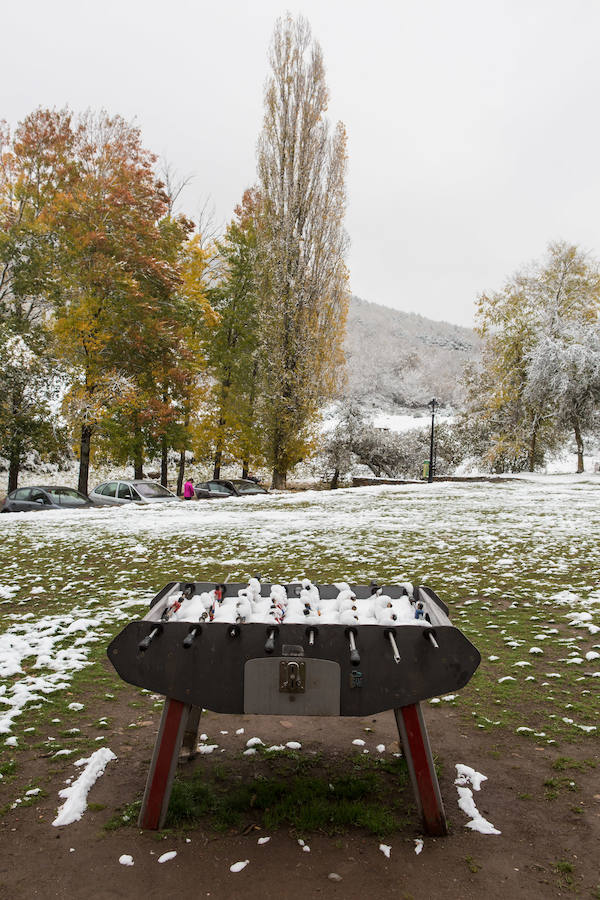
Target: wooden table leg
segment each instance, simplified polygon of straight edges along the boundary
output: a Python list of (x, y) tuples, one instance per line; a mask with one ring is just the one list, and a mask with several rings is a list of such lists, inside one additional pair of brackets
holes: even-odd
[(423, 826), (426, 833), (433, 836), (443, 836), (448, 834), (445, 813), (429, 740), (420, 704), (416, 703), (394, 710), (400, 740), (407, 762), (414, 793), (423, 822)]
[(185, 759), (189, 761), (193, 760), (197, 755), (196, 749), (201, 715), (202, 711), (201, 707), (192, 706), (188, 716), (183, 738), (182, 747), (186, 752)]
[(192, 707), (177, 700), (166, 698), (148, 775), (138, 822), (139, 827), (156, 830), (162, 827), (165, 820), (178, 758), (187, 724)]

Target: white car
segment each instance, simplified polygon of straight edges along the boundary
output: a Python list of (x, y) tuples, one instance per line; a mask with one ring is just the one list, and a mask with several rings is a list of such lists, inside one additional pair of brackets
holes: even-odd
[(88, 494), (89, 498), (95, 505), (122, 505), (132, 502), (151, 503), (169, 501), (180, 501), (178, 497), (166, 488), (156, 482), (148, 480), (140, 480), (126, 481), (120, 480), (107, 482), (99, 485)]

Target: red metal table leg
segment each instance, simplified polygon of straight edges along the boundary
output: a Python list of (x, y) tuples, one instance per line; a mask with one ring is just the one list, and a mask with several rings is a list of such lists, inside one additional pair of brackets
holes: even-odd
[(163, 826), (167, 811), (177, 763), (189, 715), (192, 707), (174, 699), (165, 698), (165, 703), (152, 757), (138, 822), (139, 827), (156, 830)]
[(404, 754), (406, 758), (415, 796), (423, 821), (424, 830), (428, 835), (443, 836), (447, 834), (447, 825), (446, 818), (428, 736), (420, 705), (417, 703), (394, 710), (399, 734)]

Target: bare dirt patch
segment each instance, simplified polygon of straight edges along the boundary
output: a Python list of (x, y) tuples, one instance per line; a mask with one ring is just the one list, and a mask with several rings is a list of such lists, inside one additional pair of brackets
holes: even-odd
[[(448, 838), (424, 838), (424, 849), (417, 856), (415, 839), (423, 835), (410, 792), (402, 789), (410, 816), (401, 831), (384, 840), (393, 848), (388, 860), (379, 849), (379, 839), (360, 830), (337, 835), (299, 834), (285, 827), (271, 833), (252, 826), (252, 816), (238, 829), (218, 834), (208, 825), (159, 834), (139, 831), (133, 824), (108, 832), (104, 826), (122, 807), (141, 796), (160, 713), (152, 697), (127, 687), (110, 706), (111, 730), (95, 746), (109, 746), (118, 756), (88, 795), (89, 807), (80, 821), (60, 829), (52, 826), (65, 778), (76, 775), (72, 757), (49, 761), (41, 751), (22, 751), (18, 765), (32, 779), (44, 777), (44, 796), (31, 806), (6, 810), (1, 820), (0, 893), (1, 898), (98, 898), (161, 897), (181, 891), (198, 897), (301, 898), (317, 896), (423, 898), (521, 897), (599, 896), (598, 840), (600, 836), (600, 796), (597, 740), (546, 749), (504, 731), (478, 732), (457, 708), (424, 706), (432, 745), (440, 768), (440, 784), (451, 829)], [(252, 778), (258, 763), (241, 754), (249, 737), (258, 736), (268, 745), (299, 741), (305, 754), (323, 752), (323, 764), (366, 749), (375, 756), (377, 744), (386, 744), (386, 756), (396, 749), (397, 734), (391, 712), (363, 719), (291, 718), (206, 714), (200, 727), (219, 748), (180, 767), (180, 777), (187, 778), (192, 771), (224, 762)], [(466, 817), (457, 804), (455, 763), (468, 764), (489, 777), (474, 798), (480, 813), (502, 831), (501, 835), (483, 835), (465, 828)], [(7, 804), (15, 798), (16, 781), (0, 783), (0, 803)], [(85, 710), (87, 725), (107, 712), (99, 706)], [(230, 872), (231, 864), (247, 859), (250, 863), (238, 874)], [(176, 858), (159, 865), (158, 858), (171, 849), (178, 852)], [(118, 863), (121, 854), (131, 854), (135, 866), (126, 867)], [(306, 839), (310, 853), (298, 845), (298, 836)], [(355, 738), (366, 740), (364, 748), (352, 747)], [(271, 836), (269, 843), (257, 844), (260, 836)]]

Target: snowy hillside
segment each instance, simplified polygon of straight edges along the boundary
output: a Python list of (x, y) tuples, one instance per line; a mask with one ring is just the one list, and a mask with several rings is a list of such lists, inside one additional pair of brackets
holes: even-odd
[(352, 296), (350, 304), (345, 345), (348, 377), (347, 393), (372, 408), (389, 409), (395, 407), (410, 409), (423, 408), (434, 395), (443, 406), (461, 407), (463, 391), (460, 381), (464, 365), (479, 354), (480, 341), (474, 330), (444, 322), (437, 322), (414, 313), (406, 313)]

